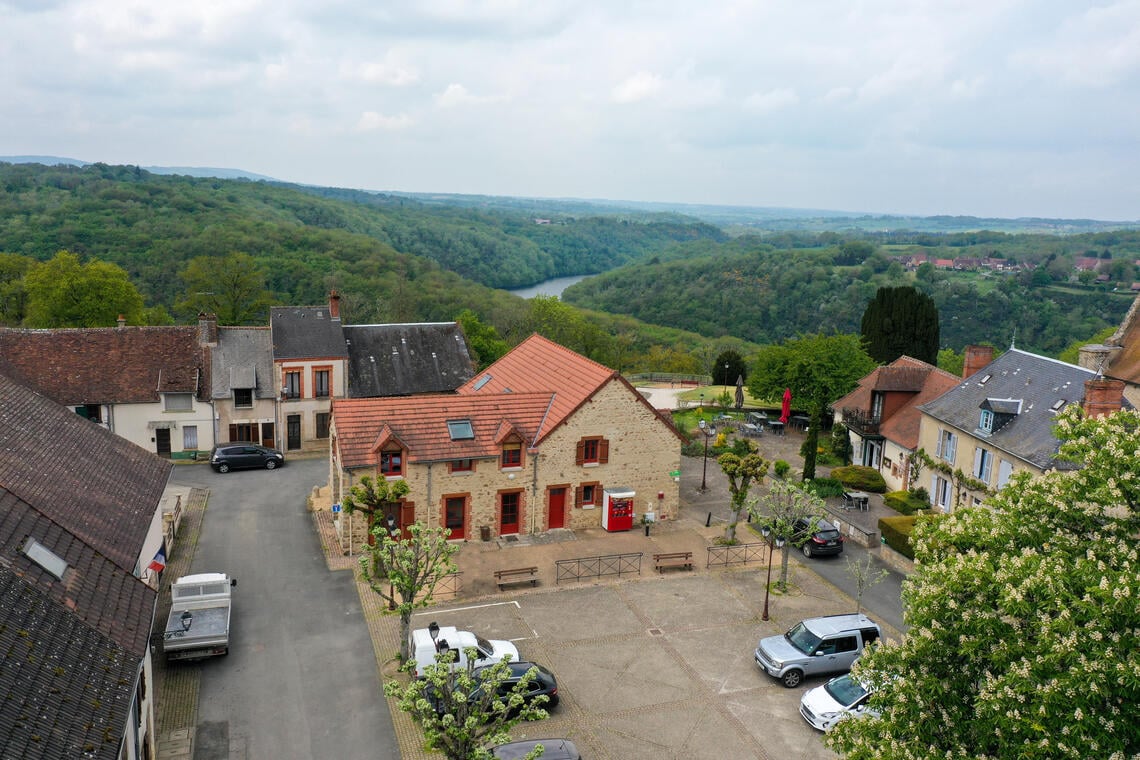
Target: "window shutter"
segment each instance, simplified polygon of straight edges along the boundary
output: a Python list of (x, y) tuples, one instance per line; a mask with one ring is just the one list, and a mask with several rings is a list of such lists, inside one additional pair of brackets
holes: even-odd
[(983, 454), (983, 449), (980, 447), (976, 447), (975, 452), (973, 474), (975, 478), (982, 478)]
[(939, 433), (937, 439), (935, 457), (942, 458), (943, 441), (945, 437), (945, 432), (939, 429)]
[(957, 436), (952, 434), (949, 436), (948, 447), (949, 451), (948, 452), (947, 459), (951, 462), (956, 462), (956, 450)]
[(237, 425), (231, 424), (229, 427), (229, 441), (237, 441)]
[(584, 440), (580, 440), (577, 444), (576, 449), (576, 465), (582, 465), (584, 461), (584, 454), (585, 444)]
[(575, 489), (575, 507), (580, 507), (583, 503), (583, 493), (584, 489), (583, 486), (577, 486)]
[(598, 443), (598, 461), (602, 464), (607, 463), (609, 458), (609, 443), (607, 439), (601, 439)]

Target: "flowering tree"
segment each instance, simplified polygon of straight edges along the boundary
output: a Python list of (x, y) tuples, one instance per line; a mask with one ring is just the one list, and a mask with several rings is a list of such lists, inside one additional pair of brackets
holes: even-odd
[(752, 483), (762, 481), (769, 468), (769, 462), (758, 455), (755, 444), (747, 440), (748, 453), (741, 455), (729, 452), (721, 455), (717, 461), (728, 479), (731, 498), (732, 516), (726, 528), (724, 539), (727, 544), (736, 543), (736, 528), (745, 511), (748, 494)]
[[(777, 586), (781, 590), (787, 589), (789, 556), (792, 548), (801, 548), (809, 539), (825, 509), (825, 503), (821, 498), (801, 484), (783, 480), (774, 480), (765, 494), (756, 499), (749, 509), (750, 518), (758, 524), (769, 529), (773, 540), (778, 540), (781, 547), (781, 571)], [(801, 533), (795, 532), (795, 525), (800, 519), (808, 521), (813, 530)]]
[(915, 531), (917, 571), (904, 584), (907, 637), (900, 643), (888, 643), (861, 657), (856, 675), (877, 689), (872, 701), (880, 715), (841, 722), (826, 739), (831, 747), (854, 760), (952, 758), (1131, 758), (1140, 755), (1140, 648), (1140, 416), (1127, 410), (1099, 420), (1084, 419), (1078, 408), (1059, 415), (1057, 426), (1061, 456), (1082, 469), (1057, 469), (1037, 478), (1018, 474), (985, 506), (961, 509), (949, 515), (920, 520)]

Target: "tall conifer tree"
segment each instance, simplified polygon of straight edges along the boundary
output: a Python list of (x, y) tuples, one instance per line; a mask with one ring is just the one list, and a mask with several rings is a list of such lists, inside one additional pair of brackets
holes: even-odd
[(937, 307), (931, 297), (910, 286), (880, 288), (862, 316), (861, 331), (868, 355), (881, 364), (888, 364), (904, 354), (931, 364), (937, 364), (939, 345), (939, 317)]

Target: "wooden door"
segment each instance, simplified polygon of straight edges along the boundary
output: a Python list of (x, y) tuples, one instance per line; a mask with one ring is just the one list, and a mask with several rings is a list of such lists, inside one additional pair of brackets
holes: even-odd
[(548, 488), (548, 529), (564, 528), (565, 524), (565, 515), (566, 493), (566, 487)]
[(517, 534), (519, 530), (521, 498), (520, 492), (501, 493), (500, 498), (500, 516), (499, 535)]
[(286, 420), (287, 424), (287, 445), (290, 450), (301, 449), (301, 415), (288, 415)]
[(261, 444), (269, 448), (276, 448), (275, 443), (275, 438), (274, 423), (261, 423)]
[(166, 428), (160, 428), (155, 430), (156, 453), (160, 456), (167, 458), (171, 457), (171, 441), (170, 430)]
[(463, 497), (448, 497), (445, 502), (445, 526), (451, 530), (449, 539), (462, 539), (466, 537), (466, 527), (465, 516), (466, 499)]

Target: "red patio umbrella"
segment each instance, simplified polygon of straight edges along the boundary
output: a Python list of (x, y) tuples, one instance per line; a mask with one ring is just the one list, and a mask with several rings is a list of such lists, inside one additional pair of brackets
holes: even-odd
[(792, 396), (790, 388), (786, 388), (783, 397), (782, 407), (780, 419), (780, 423), (787, 424), (790, 417)]

